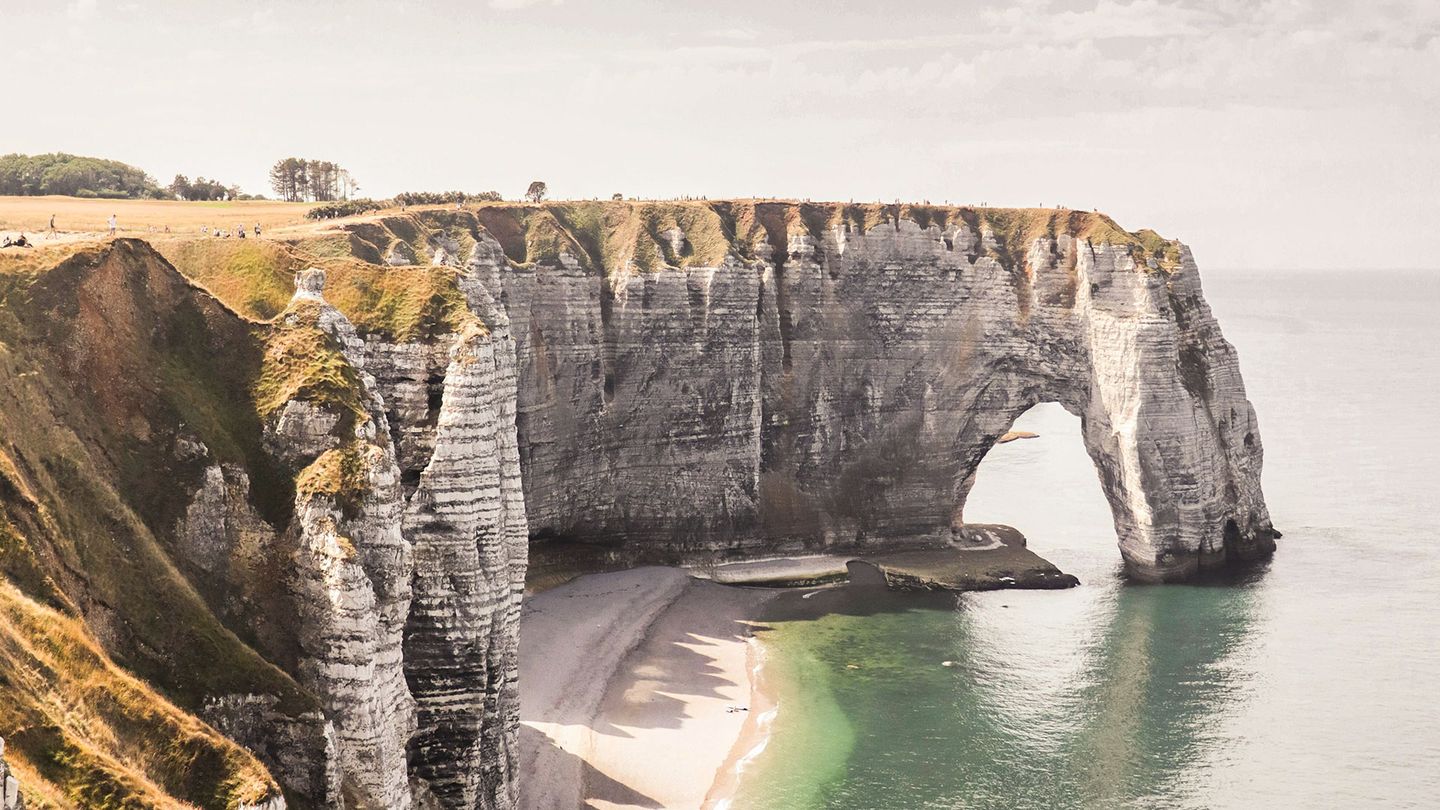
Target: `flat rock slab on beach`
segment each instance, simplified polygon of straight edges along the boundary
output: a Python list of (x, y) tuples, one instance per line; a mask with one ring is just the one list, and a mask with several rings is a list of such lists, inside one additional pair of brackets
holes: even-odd
[(800, 587), (844, 581), (883, 583), (896, 590), (939, 590), (962, 591), (1011, 589), (1052, 589), (1074, 587), (1079, 581), (1028, 549), (1024, 535), (1012, 527), (992, 524), (968, 524), (954, 531), (954, 543), (916, 548), (804, 556), (729, 563), (711, 567), (697, 573), (722, 584)]

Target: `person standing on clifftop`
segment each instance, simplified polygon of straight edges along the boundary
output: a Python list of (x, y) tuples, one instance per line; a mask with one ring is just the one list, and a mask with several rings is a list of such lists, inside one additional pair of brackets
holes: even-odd
[(114, 238), (117, 228), (117, 216), (112, 213), (107, 221), (110, 237)]
[(261, 228), (260, 223), (256, 222), (254, 229), (254, 238), (259, 239), (261, 235)]

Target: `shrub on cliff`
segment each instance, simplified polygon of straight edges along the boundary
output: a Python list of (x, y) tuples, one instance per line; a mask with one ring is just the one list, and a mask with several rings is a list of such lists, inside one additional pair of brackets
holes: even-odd
[(401, 205), (438, 205), (460, 203), (468, 201), (501, 201), (501, 195), (495, 191), (486, 191), (478, 193), (469, 193), (461, 191), (429, 192), (421, 192), (403, 192), (394, 196), (394, 202)]
[(331, 219), (358, 215), (378, 210), (387, 206), (390, 201), (378, 201), (366, 198), (360, 199), (332, 202), (315, 206), (306, 212), (306, 218), (314, 220)]

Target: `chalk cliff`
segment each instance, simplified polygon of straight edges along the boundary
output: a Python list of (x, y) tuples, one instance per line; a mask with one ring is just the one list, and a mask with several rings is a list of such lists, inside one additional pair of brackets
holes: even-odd
[[(575, 570), (683, 558), (732, 559), (781, 550), (939, 548), (971, 542), (963, 507), (981, 459), (1020, 413), (1053, 400), (1079, 416), (1133, 577), (1170, 582), (1271, 552), (1274, 536), (1260, 488), (1261, 442), (1233, 352), (1205, 304), (1194, 260), (1184, 246), (1085, 212), (742, 202), (487, 204), (465, 210), (422, 209), (329, 224), (286, 241), (120, 240), (0, 274), (0, 604), (10, 618), (1, 634), (0, 689), (20, 697), (0, 709), (10, 756), (44, 778), (35, 795), (161, 797), (205, 807), (498, 808), (513, 806), (524, 775), (515, 773), (517, 632), (528, 555)], [(102, 672), (119, 706), (113, 713), (55, 712), (47, 696), (70, 681), (32, 673)], [(34, 640), (64, 630), (68, 657), (41, 656)], [(94, 743), (93, 723), (146, 731), (139, 741), (117, 731)]]
[[(248, 321), (187, 280), (145, 243), (122, 240), (0, 279), (0, 358), (7, 381), (0, 454), (0, 611), (0, 729), (24, 763), (45, 765), (42, 796), (111, 796), (147, 806), (179, 801), (205, 807), (487, 808), (512, 806), (519, 601), (524, 583), (527, 537), (515, 437), (515, 354), (506, 319), (480, 280), (461, 266), (397, 270), (387, 322), (361, 330), (325, 299), (325, 270), (295, 272), (293, 296), (266, 322)], [(383, 269), (352, 260), (337, 270), (341, 292), (372, 282)], [(77, 652), (58, 662), (35, 639), (58, 637), (60, 627)], [(178, 703), (173, 707), (118, 670), (113, 657)], [(78, 711), (112, 680), (119, 697)], [(106, 725), (114, 750), (96, 742), (92, 730)]]
[(948, 541), (963, 521), (964, 502), (980, 460), (1019, 415), (1038, 402), (1055, 401), (1081, 417), (1085, 439), (1113, 513), (1121, 552), (1133, 577), (1177, 581), (1222, 564), (1269, 554), (1274, 537), (1260, 488), (1261, 445), (1254, 412), (1245, 397), (1235, 355), (1205, 304), (1190, 250), (1148, 232), (1126, 234), (1104, 217), (1081, 212), (721, 203), (641, 213), (636, 247), (624, 252), (587, 233), (574, 210), (554, 211), (564, 236), (548, 257), (510, 266), (504, 287), (520, 356), (519, 438), (531, 527), (539, 535), (614, 543), (642, 557), (698, 549), (861, 546), (924, 539)]
[(24, 810), (25, 805), (19, 789), (19, 781), (11, 773), (4, 760), (4, 740), (0, 737), (0, 810)]

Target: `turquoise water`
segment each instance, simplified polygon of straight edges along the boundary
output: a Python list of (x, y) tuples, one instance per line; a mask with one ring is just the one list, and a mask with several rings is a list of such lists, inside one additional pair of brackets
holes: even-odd
[(1012, 523), (1027, 534), (1033, 548), (1082, 580), (1082, 587), (1064, 592), (1000, 592), (929, 601), (857, 588), (781, 598), (764, 632), (765, 678), (780, 700), (769, 744), (744, 773), (736, 808), (1245, 807), (1440, 807), (1440, 541), (1434, 510), (1440, 490), (1440, 288), (1434, 273), (1207, 273), (1206, 292), (1240, 360), (1266, 445), (1265, 489), (1275, 523), (1286, 534), (1272, 564), (1238, 581), (1208, 586), (1140, 586), (1122, 580), (1109, 517), (1074, 418), (1055, 406), (1039, 406), (1017, 423), (1042, 438), (1000, 446), (982, 464), (966, 519)]

